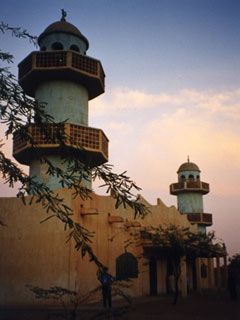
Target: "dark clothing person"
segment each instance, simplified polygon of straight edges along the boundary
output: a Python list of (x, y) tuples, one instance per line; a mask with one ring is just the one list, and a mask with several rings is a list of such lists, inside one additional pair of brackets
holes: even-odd
[(98, 277), (98, 279), (101, 283), (102, 289), (103, 305), (106, 309), (107, 308), (107, 304), (110, 309), (112, 305), (112, 301), (111, 286), (113, 281), (113, 277), (109, 274), (108, 275), (107, 269), (103, 269), (105, 270), (99, 272)]
[(111, 289), (111, 286), (102, 286), (102, 290), (103, 304), (104, 307), (107, 308), (107, 303), (110, 309), (112, 305)]

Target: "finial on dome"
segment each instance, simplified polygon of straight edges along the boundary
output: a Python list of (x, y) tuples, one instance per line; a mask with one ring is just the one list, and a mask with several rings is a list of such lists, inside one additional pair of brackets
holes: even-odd
[(61, 16), (61, 21), (66, 21), (67, 12), (63, 9), (61, 9), (62, 17)]
[(188, 154), (187, 161), (189, 164), (190, 160), (189, 155)]

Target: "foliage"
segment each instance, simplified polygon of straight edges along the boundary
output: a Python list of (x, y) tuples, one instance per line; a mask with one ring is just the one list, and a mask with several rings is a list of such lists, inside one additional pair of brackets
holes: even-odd
[[(77, 316), (81, 316), (81, 319), (85, 318), (89, 318), (89, 308), (81, 308), (84, 304), (96, 301), (96, 296), (101, 290), (101, 285), (88, 292), (87, 294), (83, 295), (78, 292), (64, 288), (56, 286), (46, 289), (34, 286), (28, 285), (27, 284), (27, 288), (33, 293), (37, 299), (45, 300), (49, 300), (50, 302), (55, 300), (62, 308), (62, 310), (59, 310), (57, 314), (55, 313), (49, 314), (48, 318), (59, 316), (65, 319), (76, 320)], [(121, 296), (126, 300), (128, 304), (131, 304), (131, 298), (122, 290), (129, 287), (129, 285), (124, 283), (114, 282), (112, 289), (112, 296)], [(98, 315), (98, 310), (94, 310), (93, 315), (91, 312), (91, 318), (96, 318), (102, 315)], [(104, 319), (106, 319), (106, 312), (104, 312)]]
[(73, 320), (76, 319), (78, 308), (84, 303), (88, 302), (92, 297), (100, 288), (98, 287), (91, 291), (86, 295), (81, 295), (74, 291), (64, 288), (56, 286), (45, 289), (39, 287), (35, 287), (30, 285), (27, 285), (30, 291), (32, 291), (37, 299), (53, 301), (53, 300), (57, 301), (62, 308), (62, 310), (58, 311), (58, 314), (54, 313), (48, 315), (48, 318), (58, 315), (65, 319), (69, 319)]
[(37, 45), (37, 37), (30, 34), (26, 29), (22, 29), (21, 27), (12, 27), (7, 24), (8, 23), (1, 22), (0, 25), (0, 32), (5, 33), (6, 31), (10, 31), (12, 34), (14, 36), (18, 38), (23, 38), (27, 39), (34, 44)]
[(230, 261), (229, 266), (231, 268), (233, 268), (239, 271), (237, 272), (240, 272), (240, 253), (238, 253), (234, 255), (230, 258), (229, 259), (229, 263)]
[(238, 287), (240, 286), (240, 255), (239, 253), (234, 255), (229, 259), (228, 272), (228, 288), (231, 300), (233, 301), (237, 301), (239, 297)]
[(171, 224), (167, 227), (161, 226), (147, 230), (147, 229), (142, 231), (142, 237), (150, 240), (154, 246), (156, 246), (162, 251), (164, 255), (169, 256), (176, 256), (183, 257), (181, 256), (202, 257), (208, 257), (221, 256), (226, 254), (225, 249), (224, 243), (216, 242), (215, 233), (212, 231), (207, 233), (195, 232), (191, 231), (188, 227), (181, 227)]
[[(88, 255), (91, 261), (95, 262), (99, 268), (103, 267), (101, 263), (92, 250), (91, 243), (92, 233), (81, 225), (72, 219), (73, 211), (64, 203), (64, 199), (54, 192), (44, 183), (40, 183), (33, 177), (29, 177), (20, 169), (16, 163), (6, 157), (3, 151), (0, 150), (0, 169), (4, 182), (13, 188), (18, 182), (20, 185), (18, 195), (22, 200), (26, 204), (40, 203), (48, 215), (46, 220), (54, 217), (63, 222), (65, 229), (69, 231), (69, 239), (73, 238), (75, 241), (75, 248), (81, 252), (82, 256)], [(99, 178), (103, 180), (103, 186), (107, 188), (107, 192), (111, 190), (113, 195), (116, 200), (116, 209), (121, 205), (131, 207), (134, 213), (134, 217), (143, 216), (148, 213), (148, 208), (140, 202), (138, 197), (134, 195), (134, 190), (139, 192), (140, 188), (126, 175), (126, 172), (119, 174), (114, 173), (110, 164), (92, 168), (87, 164), (80, 161), (78, 154), (83, 148), (79, 146), (79, 152), (74, 155), (69, 155), (67, 149), (65, 153), (67, 157), (62, 160), (67, 166), (67, 171), (53, 165), (48, 159), (43, 157), (41, 161), (45, 162), (48, 166), (47, 174), (57, 176), (63, 188), (67, 188), (72, 190), (73, 197), (78, 196), (85, 200), (91, 197), (91, 191), (82, 185), (82, 181), (89, 178), (90, 175), (93, 180)], [(44, 131), (46, 124), (50, 123), (55, 124), (54, 119), (45, 112), (46, 103), (35, 100), (25, 94), (14, 75), (9, 71), (9, 64), (13, 63), (13, 55), (4, 51), (0, 51), (0, 62), (4, 65), (0, 67), (0, 118), (2, 123), (6, 125), (6, 138), (10, 134), (17, 134), (24, 138), (28, 139), (34, 148), (34, 142), (28, 132), (28, 125), (36, 122)], [(36, 45), (36, 37), (32, 36), (24, 29), (11, 27), (7, 24), (1, 22), (0, 27), (0, 32), (4, 33), (9, 31), (15, 36), (19, 38), (26, 38)], [(64, 123), (57, 123), (57, 138), (63, 149), (68, 138), (61, 129)], [(0, 225), (4, 225), (3, 220)], [(27, 194), (31, 196), (26, 198)]]
[(175, 280), (175, 294), (173, 304), (176, 304), (178, 299), (179, 289), (178, 284), (181, 273), (181, 259), (184, 257), (189, 257), (193, 259), (197, 257), (211, 257), (225, 255), (226, 253), (224, 244), (219, 243), (214, 243), (215, 237), (214, 232), (210, 232), (206, 234), (202, 233), (197, 233), (193, 232), (188, 228), (179, 227), (175, 225), (170, 225), (167, 227), (160, 226), (157, 228), (152, 228), (152, 230), (144, 230), (142, 233), (142, 237), (148, 240), (152, 243), (153, 247), (157, 247), (163, 256), (167, 257), (171, 263), (173, 267), (173, 272)]

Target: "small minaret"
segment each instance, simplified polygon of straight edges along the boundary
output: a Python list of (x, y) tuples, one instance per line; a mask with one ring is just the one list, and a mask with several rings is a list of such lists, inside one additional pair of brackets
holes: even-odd
[(201, 181), (200, 176), (200, 171), (198, 166), (194, 163), (190, 162), (188, 156), (188, 161), (182, 164), (179, 168), (177, 172), (178, 176), (178, 183), (174, 183), (170, 185), (170, 194), (177, 195), (177, 201), (178, 209), (181, 214), (186, 214), (189, 221), (193, 224), (197, 224), (199, 231), (206, 233), (206, 226), (212, 226), (212, 215), (208, 213), (204, 213), (203, 202), (203, 195), (209, 193), (209, 184)]
[[(66, 13), (63, 9), (61, 20), (50, 24), (38, 38), (40, 50), (30, 53), (19, 65), (19, 82), (26, 93), (41, 102), (46, 103), (45, 111), (54, 118), (54, 122), (58, 123), (63, 122), (61, 129), (68, 138), (64, 148), (56, 137), (57, 125), (49, 123), (41, 126), (33, 123), (28, 126), (28, 132), (34, 141), (35, 147), (27, 140), (15, 133), (13, 144), (13, 156), (22, 164), (30, 166), (30, 176), (34, 177), (40, 182), (44, 182), (52, 189), (61, 188), (57, 177), (46, 174), (48, 166), (41, 161), (41, 157), (45, 157), (56, 166), (66, 169), (66, 165), (61, 157), (71, 157), (80, 146), (82, 152), (76, 152), (82, 162), (86, 163), (91, 167), (102, 164), (108, 161), (108, 140), (104, 133), (101, 129), (92, 128), (88, 127), (88, 101), (96, 97), (104, 92), (104, 85), (105, 75), (100, 61), (86, 55), (89, 45), (87, 38), (73, 25), (66, 21)], [(83, 182), (88, 188), (92, 187), (90, 181), (84, 180)]]

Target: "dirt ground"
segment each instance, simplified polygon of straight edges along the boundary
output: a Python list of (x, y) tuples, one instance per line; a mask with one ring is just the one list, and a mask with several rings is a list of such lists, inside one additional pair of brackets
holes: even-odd
[(128, 313), (128, 317), (125, 319), (136, 319), (140, 320), (143, 319), (182, 320), (240, 320), (240, 302), (231, 302), (227, 294), (207, 293), (209, 294), (194, 294), (184, 299), (180, 299), (177, 305), (173, 306), (172, 303), (172, 299), (168, 297), (161, 297), (157, 300), (150, 300), (133, 306), (133, 310)]
[[(86, 320), (95, 319), (119, 319), (140, 320), (144, 319), (155, 320), (155, 319), (168, 320), (240, 320), (240, 301), (234, 302), (230, 300), (228, 294), (224, 292), (210, 292), (206, 293), (198, 294), (195, 293), (190, 295), (186, 298), (180, 298), (178, 304), (174, 306), (172, 304), (172, 298), (168, 296), (146, 297), (134, 299), (131, 306), (128, 306), (124, 301), (114, 301), (112, 310), (104, 310), (101, 303), (84, 306), (79, 311), (76, 319)], [(60, 310), (0, 310), (0, 320), (22, 320), (65, 319)]]

